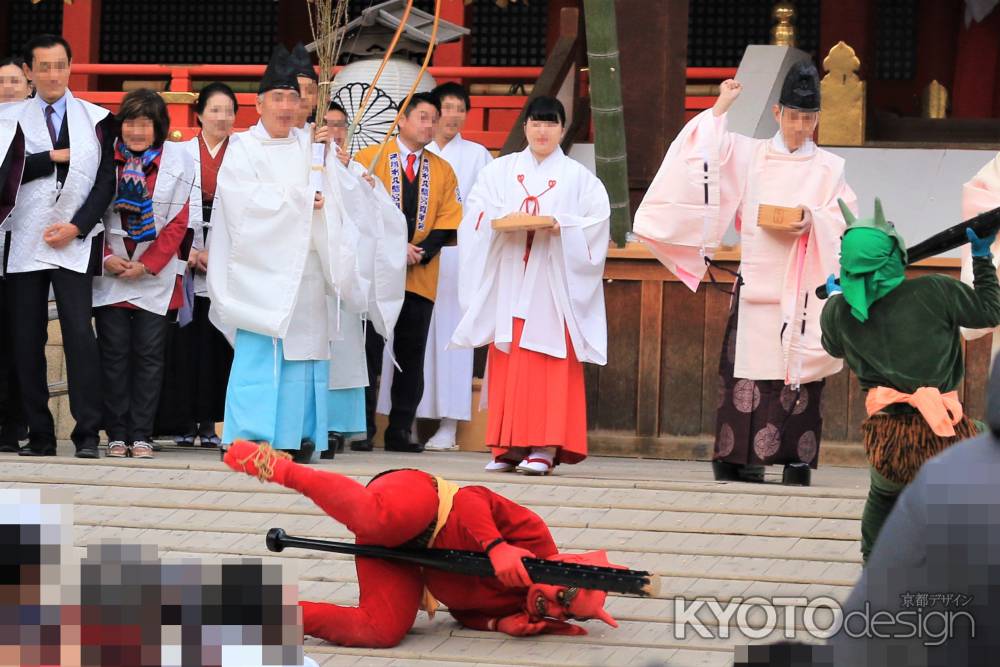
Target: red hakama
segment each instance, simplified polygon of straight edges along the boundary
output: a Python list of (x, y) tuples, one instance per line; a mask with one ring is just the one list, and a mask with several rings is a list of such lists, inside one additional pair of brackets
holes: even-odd
[(522, 456), (505, 459), (510, 448), (558, 447), (554, 463), (576, 463), (587, 457), (587, 436), (586, 403), (583, 368), (576, 356), (567, 330), (566, 335), (567, 356), (563, 359), (520, 348), (519, 344), (525, 320), (515, 318), (513, 324), (513, 340), (510, 353), (505, 353), (491, 344), (489, 349), (487, 379), (488, 419), (485, 442), (491, 448), (494, 459), (520, 463)]

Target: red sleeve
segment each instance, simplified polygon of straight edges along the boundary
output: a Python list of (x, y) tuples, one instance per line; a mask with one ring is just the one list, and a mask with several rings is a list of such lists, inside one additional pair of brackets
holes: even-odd
[(139, 259), (151, 274), (157, 274), (173, 260), (178, 257), (178, 252), (186, 234), (189, 218), (189, 207), (185, 205), (175, 217), (163, 227), (155, 239)]
[(548, 527), (540, 517), (532, 511), (482, 487), (466, 487), (461, 490), (461, 501), (454, 504), (452, 511), (461, 526), (480, 546), (483, 550), (498, 538), (516, 546), (527, 549), (540, 559), (556, 554), (557, 550)]

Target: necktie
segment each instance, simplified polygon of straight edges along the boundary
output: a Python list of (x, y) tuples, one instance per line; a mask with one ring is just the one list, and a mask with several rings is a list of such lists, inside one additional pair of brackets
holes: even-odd
[(406, 169), (405, 171), (408, 181), (413, 182), (416, 176), (415, 167), (416, 155), (412, 153), (407, 156)]
[(47, 105), (45, 108), (45, 113), (46, 123), (53, 147), (54, 149), (57, 142), (57, 134), (53, 122), (53, 116), (55, 111), (52, 105)]

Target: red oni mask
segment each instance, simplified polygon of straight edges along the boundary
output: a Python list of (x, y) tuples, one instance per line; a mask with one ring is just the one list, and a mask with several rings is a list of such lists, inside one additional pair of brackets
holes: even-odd
[[(526, 605), (526, 611), (532, 621), (548, 618), (564, 621), (569, 620), (584, 621), (594, 619), (598, 619), (617, 629), (618, 624), (604, 609), (607, 593), (602, 591), (544, 584), (533, 584), (529, 587)], [(547, 560), (608, 567), (621, 567), (609, 563), (605, 550), (578, 554), (556, 554)]]

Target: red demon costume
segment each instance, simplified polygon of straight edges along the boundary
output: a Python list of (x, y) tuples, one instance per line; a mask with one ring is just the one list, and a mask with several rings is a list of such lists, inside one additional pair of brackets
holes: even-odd
[(357, 608), (302, 601), (305, 633), (344, 646), (381, 648), (396, 646), (410, 629), (420, 608), (433, 612), (436, 599), (444, 603), (455, 620), (472, 629), (500, 631), (513, 636), (544, 634), (583, 635), (587, 630), (565, 621), (597, 618), (616, 628), (615, 620), (603, 609), (606, 592), (532, 583), (521, 559), (527, 557), (609, 566), (605, 553), (559, 554), (546, 523), (533, 512), (481, 486), (460, 487), (419, 470), (399, 470), (382, 473), (365, 486), (345, 476), (297, 464), (265, 446), (239, 440), (231, 445), (223, 460), (233, 469), (299, 491), (355, 535), (357, 544), (455, 549), (488, 553), (497, 578), (467, 576), (379, 558), (357, 557), (356, 565), (361, 597)]

